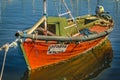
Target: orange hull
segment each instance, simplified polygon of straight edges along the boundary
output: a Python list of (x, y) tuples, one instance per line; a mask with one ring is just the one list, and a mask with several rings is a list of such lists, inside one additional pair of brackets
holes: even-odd
[(31, 71), (31, 69), (36, 69), (41, 67), (50, 65), (51, 64), (59, 63), (59, 62), (71, 59), (71, 58), (76, 56), (79, 55), (83, 54), (87, 51), (93, 48), (98, 45), (99, 45), (99, 43), (103, 42), (105, 38), (105, 37), (101, 38), (98, 39), (85, 42), (77, 43), (62, 44), (62, 45), (55, 43), (57, 42), (53, 42), (37, 41), (26, 41), (23, 43), (21, 45), (22, 51), (23, 49), (25, 59), (27, 63), (28, 67)]

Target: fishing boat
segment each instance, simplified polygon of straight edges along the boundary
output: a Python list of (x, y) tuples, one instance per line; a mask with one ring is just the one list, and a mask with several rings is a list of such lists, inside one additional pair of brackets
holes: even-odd
[[(44, 68), (40, 69), (37, 69), (32, 71), (28, 71), (28, 70), (24, 72), (24, 77), (23, 75), (22, 80), (89, 80), (94, 78), (98, 75), (104, 70), (108, 68), (110, 68), (110, 63), (112, 62), (107, 62), (104, 57), (106, 56), (110, 56), (108, 58), (112, 60), (112, 57), (113, 53), (111, 44), (109, 40), (107, 39), (106, 41), (99, 46), (98, 46), (94, 49), (93, 50), (83, 54), (84, 55), (80, 55), (72, 59), (69, 60), (71, 61), (63, 62), (60, 64), (58, 64)], [(106, 54), (103, 58), (97, 58), (100, 57), (100, 54), (103, 55), (103, 53)]]
[[(17, 38), (22, 39), (19, 42), (24, 58), (28, 68), (28, 70), (33, 70), (45, 68), (53, 66), (67, 64), (65, 65), (72, 63), (72, 61), (77, 61), (78, 59), (81, 63), (78, 64), (83, 64), (84, 68), (87, 68), (83, 63), (88, 63), (88, 66), (90, 66), (94, 68), (96, 66), (93, 64), (100, 64), (98, 63), (108, 60), (106, 61), (110, 61), (111, 60), (111, 56), (108, 51), (106, 54), (105, 52), (102, 48), (101, 50), (101, 46), (105, 45), (107, 40), (108, 40), (108, 36), (112, 31), (114, 27), (114, 22), (112, 18), (109, 13), (105, 11), (103, 6), (99, 5), (97, 5), (96, 9), (95, 14), (88, 14), (86, 15), (73, 17), (73, 16), (65, 1), (66, 0), (61, 0), (62, 4), (63, 4), (66, 11), (65, 13), (59, 13), (58, 16), (48, 16), (47, 9), (47, 0), (43, 0), (43, 17), (34, 25), (30, 28), (26, 30), (22, 31), (18, 31), (15, 35)], [(94, 52), (97, 48), (98, 52)], [(66, 14), (67, 16), (67, 17), (65, 16)], [(81, 67), (82, 68), (83, 70), (83, 67)]]

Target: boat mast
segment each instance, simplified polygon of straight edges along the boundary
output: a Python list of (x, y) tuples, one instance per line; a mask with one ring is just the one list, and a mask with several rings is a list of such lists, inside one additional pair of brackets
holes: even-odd
[(43, 0), (43, 14), (45, 18), (44, 25), (45, 35), (47, 35), (47, 9), (46, 0)]
[[(62, 1), (64, 5), (67, 10), (67, 13), (72, 19), (74, 22), (74, 18), (71, 13), (71, 12), (68, 7), (65, 1), (63, 0)], [(63, 15), (64, 15), (64, 14), (63, 13)]]
[[(79, 33), (78, 25), (76, 21), (72, 15), (71, 12), (68, 7), (65, 1), (63, 0), (62, 1), (62, 2), (64, 5), (67, 11), (66, 13), (60, 14), (58, 15), (61, 16), (68, 14), (73, 21), (74, 22), (76, 23), (72, 25), (73, 27), (74, 25)], [(75, 26), (75, 25), (76, 25), (77, 26)]]

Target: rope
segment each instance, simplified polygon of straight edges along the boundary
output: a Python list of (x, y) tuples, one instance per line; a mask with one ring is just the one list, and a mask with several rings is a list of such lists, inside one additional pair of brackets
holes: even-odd
[(0, 78), (0, 80), (2, 80), (3, 73), (5, 64), (7, 53), (9, 49), (9, 44), (5, 44), (4, 46), (5, 50), (4, 58), (3, 61), (1, 73)]
[(1, 72), (0, 76), (0, 80), (2, 80), (2, 78), (4, 70), (6, 59), (7, 54), (10, 47), (12, 47), (16, 48), (17, 46), (17, 42), (21, 40), (20, 39), (16, 39), (16, 40), (9, 44), (8, 43), (6, 44), (1, 47), (0, 48), (0, 52), (1, 50), (5, 50), (5, 52), (3, 62)]

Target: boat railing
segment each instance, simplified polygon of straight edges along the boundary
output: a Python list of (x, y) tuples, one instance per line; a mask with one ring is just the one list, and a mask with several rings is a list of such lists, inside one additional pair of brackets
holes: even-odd
[(46, 17), (44, 15), (33, 27), (29, 29), (24, 31), (25, 32), (28, 34), (30, 34), (36, 30), (34, 29), (37, 29), (40, 25), (41, 24), (45, 21)]

